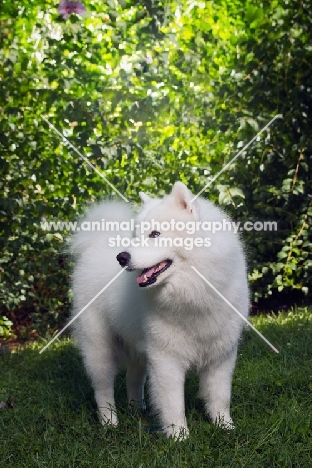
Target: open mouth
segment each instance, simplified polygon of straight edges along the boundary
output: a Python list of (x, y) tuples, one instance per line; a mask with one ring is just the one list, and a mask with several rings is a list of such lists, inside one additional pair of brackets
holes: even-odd
[(172, 263), (172, 260), (168, 259), (167, 259), (151, 267), (144, 269), (141, 274), (136, 279), (137, 284), (141, 287), (145, 287), (150, 285), (156, 282), (159, 275), (170, 267)]

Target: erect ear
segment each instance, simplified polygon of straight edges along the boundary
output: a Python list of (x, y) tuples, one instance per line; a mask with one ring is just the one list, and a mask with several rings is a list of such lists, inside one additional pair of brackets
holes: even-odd
[(173, 187), (172, 192), (172, 194), (176, 203), (181, 209), (186, 210), (191, 214), (193, 214), (197, 219), (199, 209), (198, 206), (197, 202), (195, 199), (192, 203), (191, 201), (194, 197), (190, 190), (181, 182), (176, 182)]
[(151, 200), (151, 197), (150, 197), (146, 194), (143, 192), (139, 192), (139, 196), (140, 196), (142, 202), (145, 203), (146, 203)]

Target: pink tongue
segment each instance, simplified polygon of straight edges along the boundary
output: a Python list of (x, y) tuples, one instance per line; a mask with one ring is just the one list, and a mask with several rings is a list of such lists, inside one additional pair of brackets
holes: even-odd
[(148, 280), (157, 269), (158, 267), (158, 265), (155, 265), (139, 276), (136, 279), (137, 284), (140, 284), (146, 282), (146, 277)]

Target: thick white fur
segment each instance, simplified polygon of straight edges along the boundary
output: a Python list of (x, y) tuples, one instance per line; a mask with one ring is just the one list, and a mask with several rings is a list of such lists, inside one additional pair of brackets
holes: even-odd
[[(249, 302), (244, 253), (238, 236), (231, 231), (212, 233), (202, 232), (191, 235), (185, 233), (168, 231), (160, 234), (169, 237), (211, 237), (211, 247), (195, 247), (191, 250), (186, 250), (182, 247), (154, 247), (155, 239), (149, 239), (149, 247), (115, 248), (108, 247), (108, 238), (117, 233), (79, 231), (73, 238), (72, 249), (77, 258), (73, 276), (74, 316), (122, 269), (115, 258), (124, 249), (132, 256), (128, 268), (139, 271), (124, 271), (74, 323), (74, 334), (77, 339), (87, 371), (92, 381), (102, 422), (117, 425), (117, 420), (113, 389), (115, 376), (121, 364), (127, 366), (127, 385), (128, 399), (144, 408), (144, 383), (148, 374), (151, 400), (154, 411), (159, 416), (164, 432), (177, 438), (185, 438), (188, 434), (184, 401), (184, 383), (186, 371), (190, 368), (198, 370), (200, 381), (200, 395), (204, 400), (206, 409), (212, 420), (227, 427), (233, 427), (230, 411), (231, 383), (243, 321), (196, 273), (190, 266), (196, 267), (244, 316), (248, 315)], [(180, 182), (176, 182), (171, 194), (161, 199), (153, 199), (142, 193), (143, 206), (136, 221), (154, 220), (159, 221), (221, 221), (228, 216), (208, 201), (200, 198), (191, 203), (192, 193)], [(133, 218), (133, 210), (126, 203), (107, 201), (91, 209), (87, 215), (86, 220), (126, 221)], [(159, 276), (156, 283), (146, 288), (140, 288), (134, 279), (142, 270), (168, 258), (173, 261), (172, 265)], [(131, 232), (120, 232), (124, 237), (129, 237)]]

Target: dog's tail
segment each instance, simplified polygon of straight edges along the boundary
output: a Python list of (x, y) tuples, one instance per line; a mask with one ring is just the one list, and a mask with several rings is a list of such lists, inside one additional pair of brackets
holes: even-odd
[(70, 238), (68, 244), (68, 252), (75, 256), (79, 256), (87, 250), (100, 247), (104, 248), (111, 247), (114, 242), (119, 237), (119, 241), (125, 237), (132, 238), (134, 227), (134, 210), (132, 205), (119, 201), (105, 201), (92, 206), (77, 223), (77, 230)]

